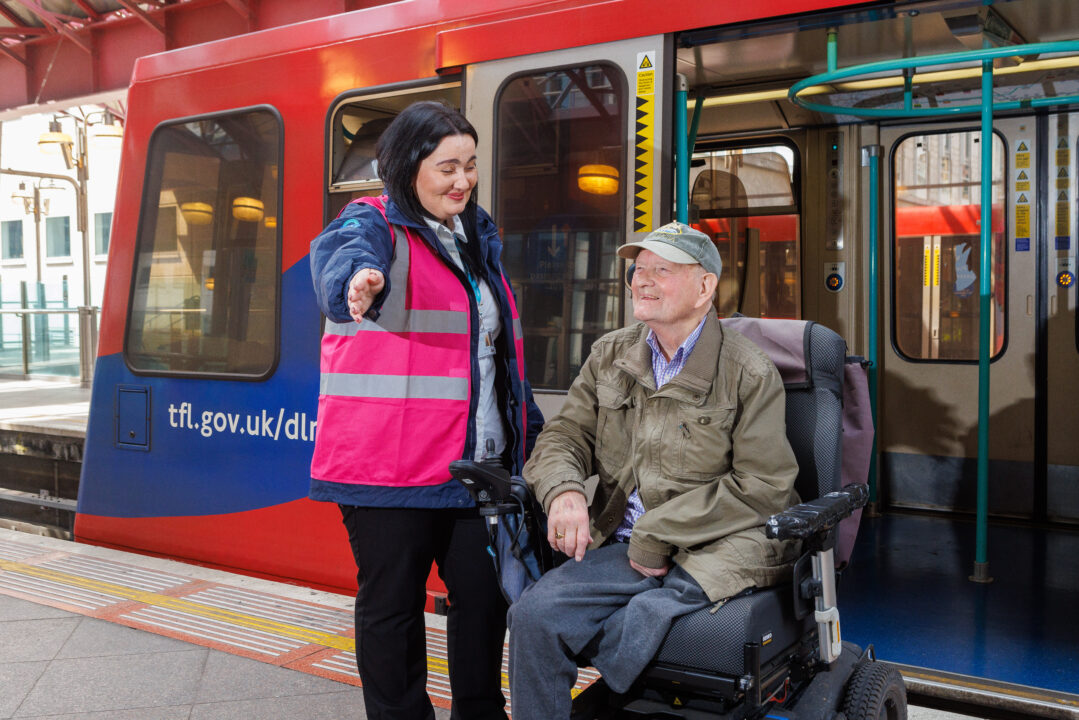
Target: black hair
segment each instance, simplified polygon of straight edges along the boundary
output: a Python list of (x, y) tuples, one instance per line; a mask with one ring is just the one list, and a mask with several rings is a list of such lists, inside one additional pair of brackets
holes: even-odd
[[(438, 101), (422, 101), (414, 103), (401, 112), (381, 135), (376, 146), (378, 173), (384, 184), (386, 193), (412, 220), (419, 222), (430, 215), (423, 207), (415, 191), (415, 181), (421, 162), (435, 151), (445, 137), (467, 134), (478, 144), (478, 134), (470, 122), (456, 109)], [(468, 201), (470, 211), (476, 204), (475, 187)]]

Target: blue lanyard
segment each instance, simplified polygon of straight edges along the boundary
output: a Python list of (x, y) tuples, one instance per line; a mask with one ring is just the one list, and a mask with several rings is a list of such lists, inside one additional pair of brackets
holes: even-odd
[(455, 241), (456, 247), (461, 259), (461, 263), (469, 283), (471, 287), (478, 307), (481, 302), (481, 294), (479, 286), (470, 269), (470, 264), (467, 259), (464, 249), (459, 239), (455, 235)]

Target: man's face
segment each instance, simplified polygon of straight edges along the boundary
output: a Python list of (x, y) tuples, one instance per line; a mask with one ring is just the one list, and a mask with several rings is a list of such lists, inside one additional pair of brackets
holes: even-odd
[(692, 320), (700, 320), (704, 306), (710, 303), (714, 285), (706, 280), (714, 276), (704, 272), (702, 266), (676, 263), (667, 260), (648, 250), (641, 250), (635, 260), (635, 268), (631, 286), (635, 318), (646, 323), (652, 328), (677, 325)]

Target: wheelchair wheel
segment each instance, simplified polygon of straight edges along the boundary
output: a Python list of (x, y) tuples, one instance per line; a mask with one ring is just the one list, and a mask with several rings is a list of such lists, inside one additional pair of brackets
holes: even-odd
[(847, 720), (907, 720), (907, 705), (905, 685), (899, 672), (892, 666), (874, 661), (868, 661), (856, 665), (847, 684), (842, 711)]

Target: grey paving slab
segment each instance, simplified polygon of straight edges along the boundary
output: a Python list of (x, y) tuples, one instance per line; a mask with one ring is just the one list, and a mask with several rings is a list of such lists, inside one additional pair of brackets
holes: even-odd
[(73, 616), (69, 612), (24, 600), (0, 594), (0, 622), (16, 620), (46, 619)]
[(11, 620), (0, 622), (0, 659), (6, 662), (17, 662), (52, 659), (57, 653), (80, 622), (81, 618), (76, 616), (54, 618), (21, 620)]
[(354, 691), (354, 686), (253, 660), (220, 652), (212, 652), (207, 660), (195, 701), (201, 703), (230, 700), (240, 700)]
[(19, 720), (187, 720), (191, 710), (190, 706), (184, 705), (180, 706), (140, 708), (128, 710), (52, 715), (28, 716)]
[(190, 646), (189, 650), (130, 655), (53, 660), (14, 715), (19, 718), (42, 715), (131, 709), (135, 708), (183, 705), (193, 702), (208, 652), (205, 648)]
[(249, 720), (253, 718), (264, 720), (366, 720), (361, 689), (351, 688), (347, 691), (318, 695), (212, 703), (193, 705), (189, 720)]
[(30, 691), (47, 666), (45, 661), (38, 662), (6, 662), (0, 663), (0, 712), (0, 718), (10, 718)]
[(93, 618), (83, 618), (56, 655), (56, 659), (69, 658), (90, 657), (188, 650), (193, 647), (185, 642)]

